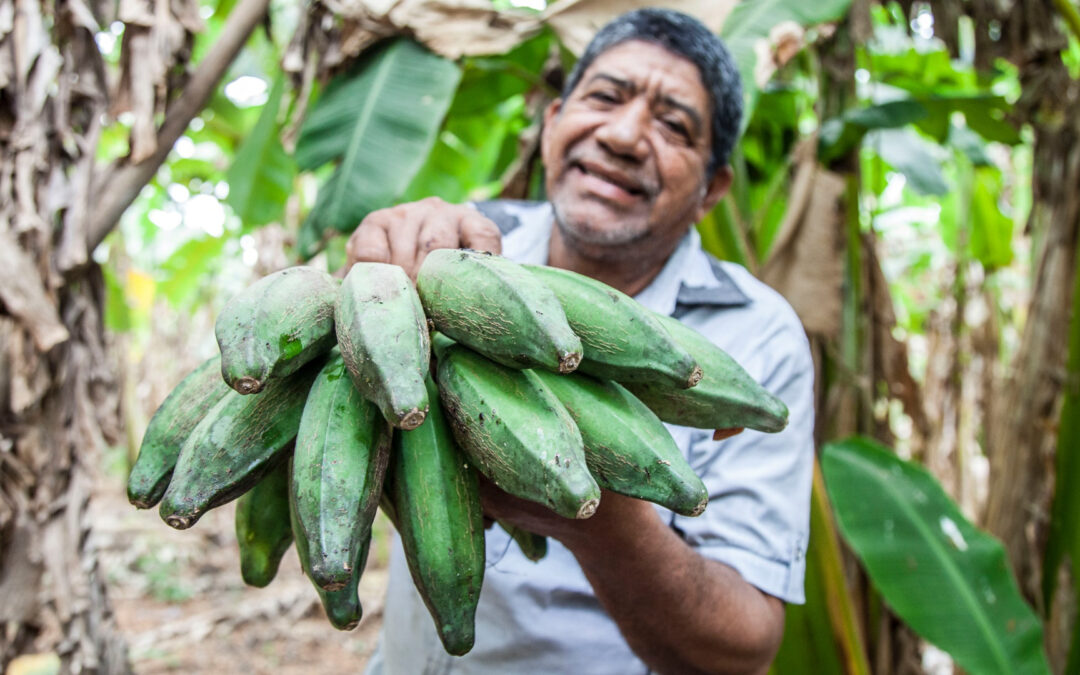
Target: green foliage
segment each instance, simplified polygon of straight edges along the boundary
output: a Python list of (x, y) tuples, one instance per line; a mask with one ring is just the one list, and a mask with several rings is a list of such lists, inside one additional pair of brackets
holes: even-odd
[(369, 211), (392, 205), (402, 194), (428, 155), (460, 77), (459, 67), (406, 39), (400, 39), (364, 58), (346, 73), (331, 82), (306, 117), (294, 156), (300, 169), (311, 170), (331, 161), (337, 162), (337, 171), (320, 189), (317, 203), (301, 230), (300, 249), (304, 256), (312, 255), (327, 230), (351, 231)]
[(106, 329), (115, 333), (125, 333), (132, 329), (133, 323), (123, 283), (118, 279), (114, 266), (106, 265), (102, 267), (105, 286), (104, 321)]
[(748, 123), (759, 93), (754, 74), (757, 61), (755, 46), (760, 40), (767, 39), (771, 30), (777, 25), (787, 22), (793, 22), (803, 27), (808, 27), (842, 18), (851, 4), (851, 0), (821, 0), (817, 2), (794, 2), (790, 0), (756, 0), (737, 3), (722, 26), (721, 33), (738, 66), (744, 89), (744, 98), (747, 103), (744, 125)]
[(1004, 189), (1002, 172), (995, 167), (976, 167), (974, 171), (974, 178), (971, 196), (971, 220), (970, 249), (973, 257), (983, 264), (984, 268), (991, 270), (1005, 266), (1012, 262), (1013, 256), (1012, 244), (1013, 228), (1013, 221), (1002, 212), (998, 204)]
[(905, 177), (909, 185), (917, 192), (924, 195), (946, 195), (949, 191), (949, 187), (945, 180), (942, 169), (939, 148), (925, 140), (916, 132), (910, 129), (886, 129), (874, 133), (872, 139), (868, 141), (884, 162), (891, 166)]
[(1042, 647), (1042, 630), (1038, 618), (1023, 601), (1000, 542), (970, 524), (925, 468), (901, 460), (886, 448), (868, 439), (855, 438), (826, 445), (823, 450), (822, 467), (841, 531), (890, 607), (916, 632), (950, 654), (962, 668), (972, 673), (1049, 673)]
[(181, 246), (167, 259), (160, 266), (164, 279), (158, 286), (161, 293), (176, 310), (189, 306), (196, 295), (208, 278), (212, 278), (215, 270), (220, 263), (227, 239), (220, 237), (207, 236), (190, 240)]
[(803, 605), (791, 605), (786, 608), (784, 638), (771, 672), (782, 675), (807, 673), (809, 663), (815, 675), (868, 675), (871, 671), (866, 655), (866, 649), (856, 624), (856, 612), (845, 582), (844, 563), (832, 514), (819, 468), (815, 466), (814, 478), (810, 509), (810, 529), (812, 533), (807, 552), (805, 590), (807, 603)]
[[(460, 83), (448, 112), (448, 118), (484, 116), (509, 99), (535, 88), (550, 88), (541, 78), (542, 69), (550, 53), (555, 39), (549, 30), (545, 30), (525, 41), (504, 55), (466, 58), (462, 65), (463, 70)], [(549, 91), (553, 96), (558, 92)]]
[(819, 142), (819, 155), (825, 163), (844, 155), (863, 140), (867, 133), (873, 130), (902, 128), (912, 124), (939, 143), (945, 142), (949, 135), (951, 118), (954, 113), (963, 114), (968, 126), (987, 140), (1016, 145), (1020, 140), (1018, 132), (1003, 117), (1008, 104), (1002, 96), (961, 96), (955, 97), (933, 96), (903, 98), (851, 110), (841, 118), (826, 121), (822, 126)]
[(254, 127), (237, 149), (233, 162), (226, 175), (230, 188), (227, 202), (247, 228), (282, 220), (286, 202), (291, 192), (296, 169), (291, 157), (283, 149), (280, 136), (282, 130), (278, 120), (279, 113), (285, 90), (285, 78), (280, 73), (275, 80), (267, 102), (264, 106)]

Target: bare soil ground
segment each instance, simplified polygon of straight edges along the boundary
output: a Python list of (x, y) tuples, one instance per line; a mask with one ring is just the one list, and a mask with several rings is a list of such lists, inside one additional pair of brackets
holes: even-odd
[(380, 513), (368, 565), (358, 590), (365, 615), (359, 626), (351, 632), (336, 631), (328, 622), (313, 586), (301, 572), (294, 548), (286, 553), (276, 579), (263, 590), (246, 586), (240, 577), (238, 553), (233, 522), (233, 503), (208, 513), (189, 531), (177, 531), (167, 527), (154, 510), (139, 511), (127, 502), (121, 480), (102, 477), (92, 505), (95, 525), (94, 536), (117, 622), (128, 643), (133, 670), (140, 675), (171, 673), (199, 674), (292, 675), (308, 674), (337, 675), (361, 673), (375, 645), (380, 627), (387, 574), (386, 570), (390, 525)]

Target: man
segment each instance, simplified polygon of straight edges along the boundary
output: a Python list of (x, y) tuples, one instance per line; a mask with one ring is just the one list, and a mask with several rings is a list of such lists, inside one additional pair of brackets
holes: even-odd
[(805, 336), (790, 306), (739, 266), (719, 263), (704, 254), (693, 226), (723, 196), (732, 181), (728, 160), (741, 120), (741, 88), (729, 53), (698, 21), (671, 11), (643, 10), (621, 16), (599, 32), (568, 80), (563, 96), (546, 110), (541, 147), (550, 204), (494, 203), (460, 207), (431, 199), (370, 214), (349, 240), (350, 260), (394, 262), (413, 275), (427, 252), (437, 248), (467, 247), (498, 252), (520, 261), (549, 264), (589, 275), (632, 295), (649, 308), (673, 315), (718, 343), (790, 408), (790, 427), (776, 435), (748, 431), (718, 443), (710, 430), (668, 427), (711, 493), (705, 514), (686, 519), (649, 503), (604, 492), (598, 512), (588, 520), (568, 520), (485, 484), (482, 489), (486, 514), (551, 538), (547, 558), (529, 563), (498, 526), (487, 532), (488, 563), (477, 616), (475, 649), (462, 658), (444, 654), (428, 613), (414, 590), (399, 546), (393, 556), (382, 640), (368, 671), (375, 674), (464, 673), (759, 673), (767, 670), (782, 637), (785, 602), (801, 602), (813, 449), (812, 364)]

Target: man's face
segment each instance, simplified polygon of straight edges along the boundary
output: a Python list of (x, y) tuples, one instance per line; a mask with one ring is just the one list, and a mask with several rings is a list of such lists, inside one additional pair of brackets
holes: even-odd
[(722, 170), (715, 181), (708, 180), (705, 173), (711, 150), (710, 102), (695, 64), (651, 42), (629, 41), (611, 48), (595, 58), (568, 99), (554, 102), (546, 112), (541, 151), (546, 170), (546, 187), (563, 234), (576, 246), (611, 247), (642, 245), (666, 256), (689, 226), (701, 219), (728, 187), (730, 172)]

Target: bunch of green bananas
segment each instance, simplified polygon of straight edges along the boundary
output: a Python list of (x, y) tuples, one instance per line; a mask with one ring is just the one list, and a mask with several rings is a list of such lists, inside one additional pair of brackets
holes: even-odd
[[(153, 416), (128, 483), (129, 500), (143, 509), (160, 503), (160, 515), (172, 528), (187, 529), (206, 511), (238, 497), (236, 520), (243, 579), (263, 587), (274, 578), (281, 558), (294, 540), (304, 572), (316, 586), (331, 623), (342, 630), (354, 627), (362, 616), (356, 589), (370, 546), (372, 521), (380, 504), (399, 532), (415, 584), (427, 604), (447, 652), (463, 655), (473, 647), (475, 610), (484, 571), (484, 536), (476, 470), (506, 492), (544, 505), (566, 518), (588, 518), (596, 511), (602, 488), (657, 503), (691, 517), (703, 512), (709, 495), (661, 422), (716, 429), (747, 427), (775, 433), (786, 425), (787, 410), (725, 353), (677, 321), (652, 313), (622, 293), (587, 277), (553, 268), (518, 265), (502, 257), (465, 250), (439, 250), (426, 257), (414, 286), (399, 266), (355, 264), (341, 283), (313, 267), (294, 267), (263, 278), (230, 301), (215, 324), (221, 355), (205, 362), (177, 386)], [(544, 538), (504, 525), (533, 560), (544, 556)]]

